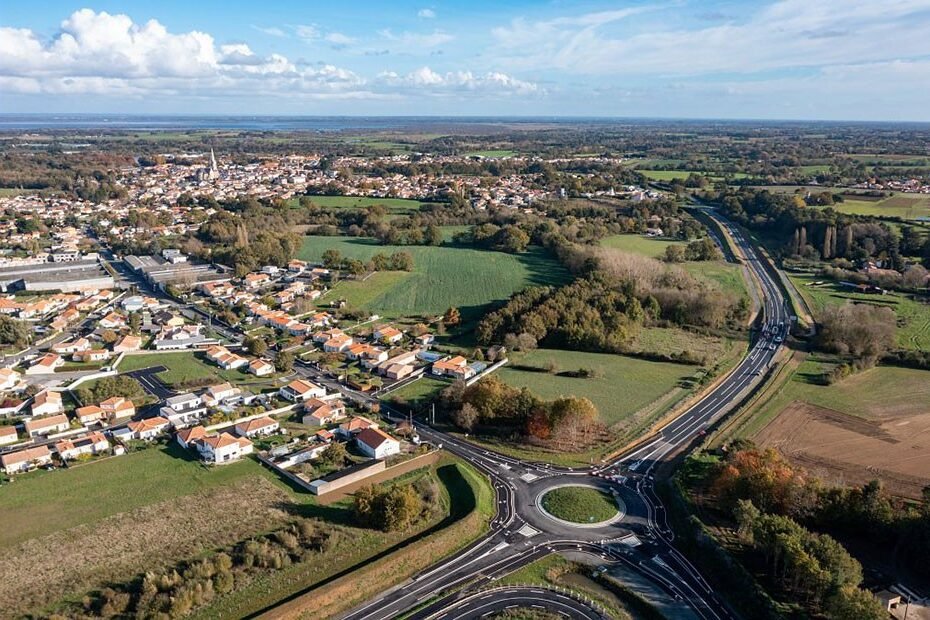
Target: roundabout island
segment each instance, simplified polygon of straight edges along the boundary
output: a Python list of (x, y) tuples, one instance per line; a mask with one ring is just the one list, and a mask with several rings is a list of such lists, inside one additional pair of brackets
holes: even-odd
[(550, 487), (536, 497), (537, 508), (547, 517), (564, 524), (579, 527), (602, 527), (624, 518), (625, 506), (622, 500), (613, 494), (593, 485), (576, 483)]

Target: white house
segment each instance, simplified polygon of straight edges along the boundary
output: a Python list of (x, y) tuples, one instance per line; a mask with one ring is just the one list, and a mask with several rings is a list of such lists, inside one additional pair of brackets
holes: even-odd
[(248, 372), (258, 377), (268, 376), (274, 373), (275, 369), (272, 363), (262, 359), (256, 359), (249, 362)]
[(148, 441), (153, 440), (168, 429), (170, 423), (166, 418), (160, 417), (155, 417), (131, 422), (127, 425), (131, 432), (133, 439)]
[(0, 446), (12, 444), (18, 442), (18, 434), (14, 426), (0, 426)]
[(326, 393), (324, 388), (303, 379), (296, 379), (279, 389), (279, 395), (286, 400), (293, 402), (302, 402), (314, 398), (322, 398)]
[(69, 460), (74, 459), (84, 454), (94, 455), (103, 453), (109, 450), (110, 446), (109, 442), (103, 434), (99, 431), (96, 431), (74, 438), (65, 439), (55, 444), (55, 450), (62, 460)]
[(241, 396), (242, 392), (240, 388), (232, 386), (228, 381), (224, 383), (215, 385), (208, 387), (206, 391), (201, 395), (201, 399), (206, 406), (216, 406), (228, 403), (237, 399)]
[(165, 405), (160, 410), (160, 415), (169, 421), (174, 428), (181, 428), (197, 422), (206, 412), (206, 408), (200, 396), (188, 393), (176, 395), (165, 400)]
[(48, 435), (65, 431), (69, 429), (70, 425), (69, 421), (66, 415), (62, 414), (58, 414), (42, 418), (35, 418), (24, 422), (24, 427), (28, 437), (34, 437)]
[(217, 435), (203, 437), (195, 442), (196, 447), (202, 459), (209, 463), (220, 464), (234, 461), (245, 455), (250, 454), (253, 450), (252, 442), (243, 437), (238, 438), (228, 433), (224, 432)]
[(48, 353), (37, 361), (37, 362), (25, 370), (25, 374), (29, 375), (48, 374), (54, 373), (57, 368), (64, 364), (64, 359), (60, 356), (54, 353)]
[(396, 440), (378, 428), (366, 428), (356, 435), (356, 444), (361, 452), (372, 458), (385, 458), (400, 452), (400, 443)]
[(135, 415), (135, 405), (131, 400), (121, 397), (111, 397), (99, 403), (99, 406), (106, 416), (115, 419), (129, 417)]
[(31, 415), (35, 417), (46, 416), (64, 412), (61, 393), (56, 391), (44, 390), (35, 395), (31, 408)]
[(258, 436), (264, 436), (269, 435), (277, 431), (280, 426), (277, 421), (267, 416), (263, 416), (242, 422), (235, 426), (236, 433), (241, 437), (246, 437), (250, 438)]
[(346, 409), (342, 400), (338, 399), (338, 395), (334, 395), (334, 398), (318, 399), (320, 398), (313, 398), (307, 401), (304, 408), (305, 414), (302, 419), (302, 423), (313, 426), (321, 426), (335, 422), (346, 416)]
[(37, 467), (51, 463), (52, 459), (52, 453), (46, 444), (10, 453), (0, 456), (0, 464), (5, 472), (9, 474), (25, 472)]
[(195, 447), (196, 441), (207, 436), (205, 428), (201, 425), (197, 425), (191, 427), (182, 429), (178, 431), (175, 437), (178, 444), (187, 449)]
[(21, 374), (11, 368), (0, 368), (0, 391), (8, 391), (13, 389), (18, 386), (21, 380)]

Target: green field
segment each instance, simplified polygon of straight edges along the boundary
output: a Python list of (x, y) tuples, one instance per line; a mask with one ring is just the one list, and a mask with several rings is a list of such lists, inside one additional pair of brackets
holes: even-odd
[(228, 381), (239, 384), (247, 384), (268, 385), (270, 377), (257, 378), (241, 369), (231, 370), (224, 370), (201, 359), (201, 355), (193, 352), (172, 352), (170, 353), (139, 355), (126, 355), (119, 365), (118, 369), (121, 373), (158, 366), (164, 366), (168, 369), (156, 375), (168, 385), (176, 385), (186, 382), (213, 379), (218, 383)]
[(542, 497), (542, 507), (552, 515), (558, 518), (575, 523), (585, 524), (602, 522), (612, 518), (618, 514), (618, 507), (613, 497), (607, 493), (591, 487), (573, 486), (554, 488)]
[(860, 200), (849, 198), (832, 206), (835, 210), (844, 213), (881, 217), (895, 217), (903, 219), (916, 219), (922, 217), (930, 217), (930, 196), (914, 194), (899, 194), (877, 201)]
[(514, 156), (516, 152), (512, 150), (499, 149), (497, 150), (492, 149), (490, 150), (482, 150), (472, 151), (464, 153), (465, 158), (466, 157), (502, 158)]
[(894, 310), (898, 318), (897, 335), (897, 345), (904, 349), (930, 350), (930, 304), (922, 303), (900, 293), (891, 292), (881, 295), (855, 293), (832, 282), (820, 279), (812, 275), (789, 273), (789, 277), (807, 302), (815, 316), (829, 306), (840, 305), (849, 301), (873, 304), (888, 307)]
[[(679, 265), (697, 278), (713, 282), (719, 285), (723, 290), (742, 297), (747, 295), (745, 282), (739, 265), (722, 261), (700, 261), (683, 263)], [(606, 237), (600, 241), (603, 247), (620, 250), (654, 258), (660, 258), (664, 255), (666, 247), (670, 245), (686, 245), (685, 241), (631, 234), (619, 234)]]
[[(313, 203), (324, 208), (351, 208), (362, 209), (377, 205), (383, 205), (390, 213), (399, 214), (407, 214), (419, 211), (421, 206), (428, 203), (416, 200), (392, 198), (376, 198), (352, 196), (331, 196), (315, 195), (310, 197)], [(297, 204), (297, 199), (292, 199), (292, 204)]]
[[(589, 398), (598, 408), (601, 422), (609, 426), (625, 421), (636, 412), (657, 401), (694, 375), (698, 368), (680, 364), (648, 361), (620, 355), (546, 349), (539, 349), (528, 353), (512, 355), (512, 364), (497, 371), (501, 379), (514, 386), (528, 388), (539, 397), (546, 399), (572, 395)], [(558, 372), (575, 371), (584, 368), (594, 369), (601, 375), (588, 378), (558, 376)], [(556, 365), (556, 373), (517, 369), (512, 365), (521, 365), (544, 369), (550, 361)]]
[[(449, 246), (397, 246), (381, 245), (372, 239), (340, 237), (309, 236), (305, 238), (299, 257), (306, 260), (319, 261), (326, 249), (336, 249), (345, 257), (367, 260), (377, 253), (410, 252), (414, 260), (414, 271), (391, 277), (382, 276), (371, 285), (376, 289), (374, 293), (362, 292), (363, 283), (353, 282), (347, 288), (346, 296), (353, 295), (359, 307), (390, 317), (395, 317), (442, 313), (452, 305), (459, 308), (465, 321), (473, 321), (483, 316), (489, 303), (506, 300), (515, 292), (532, 285), (547, 285), (568, 282), (568, 272), (540, 249), (535, 247), (518, 255)], [(344, 283), (338, 283), (322, 303), (344, 295), (340, 289)]]
[[(679, 170), (649, 170), (637, 168), (637, 172), (641, 173), (648, 179), (655, 181), (664, 181), (685, 180), (693, 173), (706, 176), (712, 180), (722, 179), (726, 175), (720, 174), (716, 174), (705, 171)], [(735, 179), (747, 178), (749, 175), (742, 173), (730, 173), (729, 176)]]
[(178, 446), (170, 449), (153, 448), (65, 470), (47, 472), (42, 470), (21, 476), (2, 490), (3, 500), (0, 504), (0, 549), (25, 540), (98, 520), (139, 507), (202, 491), (254, 476), (275, 479), (255, 461), (249, 459), (218, 468), (206, 468), (196, 461), (178, 456), (182, 451)]
[(663, 355), (671, 355), (686, 350), (706, 360), (708, 365), (735, 356), (746, 344), (721, 337), (702, 334), (674, 327), (646, 327), (641, 329), (634, 339), (631, 345), (631, 350)]

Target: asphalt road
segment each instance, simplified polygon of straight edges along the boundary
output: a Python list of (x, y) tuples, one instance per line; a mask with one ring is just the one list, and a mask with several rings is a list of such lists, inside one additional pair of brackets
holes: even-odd
[(520, 608), (545, 612), (574, 620), (603, 620), (608, 618), (590, 606), (571, 597), (548, 589), (525, 587), (509, 587), (485, 591), (481, 591), (460, 600), (451, 606), (436, 610), (432, 605), (425, 609), (410, 615), (410, 620), (433, 618), (437, 620), (473, 620)]
[[(415, 608), (422, 608), (412, 617), (449, 620), (474, 617), (476, 603), (469, 593), (552, 552), (570, 551), (588, 554), (596, 564), (622, 563), (646, 576), (673, 597), (687, 603), (701, 619), (722, 620), (734, 617), (696, 568), (674, 546), (674, 533), (669, 526), (665, 509), (653, 488), (655, 469), (695, 441), (763, 382), (789, 329), (791, 318), (781, 291), (747, 239), (721, 216), (709, 211), (730, 233), (746, 258), (745, 264), (760, 284), (762, 304), (759, 321), (746, 357), (699, 401), (642, 444), (608, 464), (593, 468), (569, 469), (536, 462), (525, 462), (487, 450), (418, 423), (419, 435), (461, 457), (489, 476), (494, 487), (497, 511), (484, 538), (343, 616), (353, 620), (387, 620)], [(623, 520), (596, 527), (578, 527), (548, 518), (536, 508), (536, 499), (548, 489), (566, 484), (587, 484), (615, 494), (626, 507)], [(500, 610), (497, 594), (483, 600), (489, 611)], [(402, 418), (402, 414), (383, 407), (384, 415)], [(352, 394), (358, 400), (366, 395)]]

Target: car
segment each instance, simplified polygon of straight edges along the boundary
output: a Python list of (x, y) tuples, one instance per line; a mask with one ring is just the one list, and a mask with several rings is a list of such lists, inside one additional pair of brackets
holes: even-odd
[(776, 343), (772, 343), (769, 345), (769, 349), (773, 351), (774, 351), (777, 349), (777, 345)]

